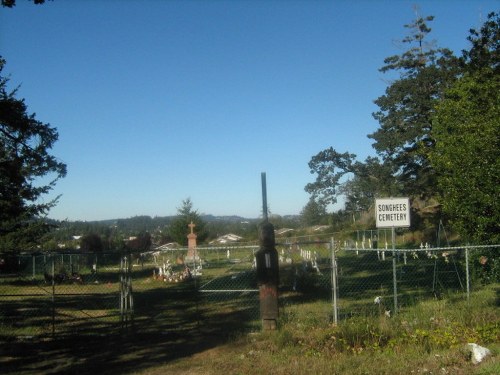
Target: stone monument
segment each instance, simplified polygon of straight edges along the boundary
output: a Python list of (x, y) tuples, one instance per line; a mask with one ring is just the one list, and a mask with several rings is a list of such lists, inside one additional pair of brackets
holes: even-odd
[(187, 225), (190, 229), (190, 233), (187, 235), (188, 241), (188, 251), (187, 255), (184, 261), (188, 263), (199, 262), (200, 258), (198, 254), (196, 249), (197, 247), (197, 241), (196, 243), (197, 236), (193, 231), (193, 230), (196, 225), (191, 221), (191, 223)]

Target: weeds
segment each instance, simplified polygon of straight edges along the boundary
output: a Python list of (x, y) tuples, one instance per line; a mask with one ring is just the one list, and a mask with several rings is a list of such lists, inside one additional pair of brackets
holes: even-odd
[(402, 311), (396, 317), (390, 318), (383, 314), (376, 316), (355, 316), (344, 320), (337, 326), (330, 325), (326, 327), (311, 316), (310, 309), (306, 309), (302, 306), (298, 307), (288, 306), (280, 322), (280, 331), (272, 337), (274, 346), (279, 349), (294, 347), (303, 355), (307, 357), (330, 356), (341, 353), (360, 354), (366, 352), (400, 351), (404, 348), (419, 348), (420, 352), (429, 353), (439, 350), (446, 350), (460, 348), (468, 342), (476, 342), (484, 345), (500, 341), (500, 318), (492, 301), (495, 297), (493, 288), (486, 288), (468, 302), (453, 302), (438, 300), (427, 301)]

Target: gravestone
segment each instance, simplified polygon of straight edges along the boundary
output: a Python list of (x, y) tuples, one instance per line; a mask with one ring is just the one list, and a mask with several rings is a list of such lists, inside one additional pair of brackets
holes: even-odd
[(188, 251), (187, 255), (185, 259), (185, 262), (189, 263), (193, 263), (201, 261), (197, 251), (197, 241), (196, 243), (197, 236), (193, 231), (193, 230), (196, 225), (192, 222), (187, 226), (190, 228), (190, 232), (187, 236), (188, 240)]

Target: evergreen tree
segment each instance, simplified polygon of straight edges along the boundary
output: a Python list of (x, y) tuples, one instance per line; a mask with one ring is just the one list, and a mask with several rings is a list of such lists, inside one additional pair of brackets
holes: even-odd
[(436, 143), (431, 135), (434, 110), (436, 104), (443, 97), (443, 93), (455, 80), (458, 73), (458, 61), (449, 49), (437, 48), (426, 41), (431, 30), (427, 24), (433, 20), (433, 16), (425, 17), (418, 16), (414, 22), (404, 26), (410, 30), (410, 34), (401, 42), (408, 49), (400, 55), (390, 56), (384, 60), (385, 65), (379, 70), (384, 73), (395, 73), (400, 76), (388, 86), (384, 95), (374, 101), (380, 109), (373, 115), (380, 125), (379, 129), (367, 136), (375, 141), (373, 146), (382, 159), (383, 163), (388, 165), (401, 183), (406, 195), (417, 197), (425, 197), (434, 195), (435, 175), (429, 161), (429, 153)]
[(90, 233), (83, 236), (80, 241), (80, 247), (82, 251), (89, 252), (102, 252), (104, 248), (103, 242), (101, 237), (96, 233)]
[(195, 226), (194, 231), (197, 235), (197, 239), (198, 243), (203, 242), (207, 237), (207, 233), (205, 229), (205, 223), (201, 218), (197, 210), (193, 210), (193, 204), (190, 198), (188, 198), (182, 201), (182, 205), (178, 209), (177, 216), (170, 224), (168, 228), (169, 235), (173, 240), (181, 245), (186, 246), (187, 244), (187, 236), (190, 232), (188, 225), (192, 222)]
[(326, 206), (322, 204), (318, 203), (318, 202), (311, 198), (301, 211), (301, 222), (303, 226), (311, 226), (316, 225), (325, 224), (327, 220), (327, 215)]
[[(16, 98), (17, 89), (9, 92), (7, 86), (9, 79), (1, 75), (6, 61), (0, 57), (0, 249), (7, 250), (17, 250), (31, 248), (37, 245), (39, 239), (50, 228), (40, 219), (57, 203), (57, 198), (47, 203), (41, 203), (40, 198), (52, 189), (58, 179), (66, 175), (66, 165), (50, 154), (49, 151), (58, 138), (57, 130), (49, 125), (36, 120), (35, 114), (29, 115), (24, 100)], [(40, 178), (53, 178), (47, 185), (40, 184)]]
[[(11, 8), (15, 6), (16, 4), (16, 0), (2, 0), (1, 4), (2, 4), (3, 7)], [(32, 0), (34, 4), (41, 4), (45, 3), (45, 0)]]
[(403, 195), (425, 200), (435, 196), (436, 176), (428, 157), (436, 143), (432, 136), (432, 120), (436, 105), (443, 96), (444, 91), (454, 83), (459, 72), (459, 63), (450, 50), (436, 47), (427, 41), (430, 30), (428, 24), (434, 17), (421, 17), (417, 15), (416, 21), (404, 26), (411, 32), (401, 41), (406, 50), (400, 55), (396, 55), (386, 58), (380, 71), (384, 73), (395, 73), (397, 77), (387, 88), (384, 95), (374, 101), (381, 109), (372, 115), (380, 124), (379, 129), (368, 136), (375, 141), (373, 146), (378, 154), (378, 158), (367, 158), (365, 162), (355, 161), (356, 155), (347, 153), (342, 154), (331, 148), (322, 151), (312, 158), (309, 164), (312, 173), (317, 173), (316, 181), (305, 186), (305, 190), (311, 194), (313, 198), (325, 204), (336, 203), (339, 196), (344, 196), (346, 203), (346, 210), (351, 213), (368, 210), (376, 197)]

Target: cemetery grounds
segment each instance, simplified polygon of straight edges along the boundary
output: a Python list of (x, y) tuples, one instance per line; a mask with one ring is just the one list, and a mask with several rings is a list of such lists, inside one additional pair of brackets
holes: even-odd
[[(496, 283), (484, 284), (472, 278), (468, 280), (470, 288), (467, 292), (463, 249), (444, 251), (421, 250), (396, 255), (398, 312), (394, 314), (392, 253), (368, 248), (336, 249), (335, 264), (332, 263), (333, 241), (282, 245), (276, 246), (280, 257), (280, 314), (278, 331), (262, 332), (260, 324), (258, 294), (252, 258), (257, 246), (225, 248), (199, 248), (200, 259), (190, 264), (191, 278), (180, 280), (186, 266), (176, 263), (185, 250), (172, 250), (144, 256), (133, 255), (123, 264), (124, 254), (48, 254), (18, 259), (19, 273), (2, 273), (0, 280), (0, 366), (3, 374), (98, 373), (177, 374), (264, 373), (289, 374), (440, 373), (444, 374), (499, 373), (500, 329), (500, 286)], [(471, 365), (465, 346), (467, 342), (476, 342), (491, 349), (494, 355), (481, 365)], [(56, 280), (55, 275), (65, 272), (66, 280)]]

